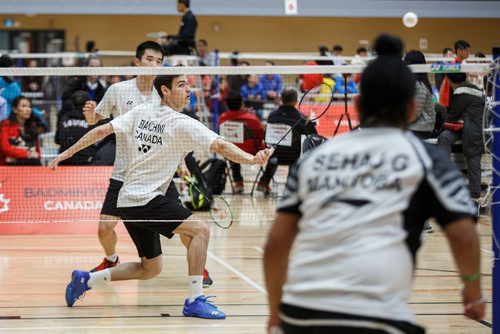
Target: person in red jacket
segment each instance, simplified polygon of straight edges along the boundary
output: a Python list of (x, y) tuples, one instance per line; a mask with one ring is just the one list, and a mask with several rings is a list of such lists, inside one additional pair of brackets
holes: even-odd
[[(467, 41), (463, 40), (459, 40), (454, 43), (455, 52), (456, 56), (452, 64), (462, 63), (469, 57), (470, 53), (470, 45)], [(445, 77), (441, 85), (439, 96), (439, 100), (440, 104), (444, 105), (449, 110), (451, 97), (453, 95), (453, 91), (447, 78)]]
[[(243, 109), (243, 101), (241, 95), (235, 92), (230, 92), (226, 98), (226, 104), (229, 110), (221, 114), (218, 123), (219, 131), (224, 122), (231, 121), (240, 122), (244, 123), (243, 138), (243, 142), (237, 142), (240, 140), (233, 140), (230, 138), (225, 138), (232, 142), (241, 149), (250, 154), (254, 154), (260, 150), (265, 149), (264, 136), (264, 129), (262, 124), (257, 116), (247, 109)], [(233, 189), (235, 193), (243, 193), (244, 189), (244, 181), (241, 172), (241, 165), (230, 161), (234, 182)]]
[(0, 165), (41, 165), (40, 156), (41, 158), (38, 136), (38, 129), (32, 113), (31, 101), (22, 95), (15, 98), (12, 105), (12, 112), (8, 119), (4, 120), (0, 123)]

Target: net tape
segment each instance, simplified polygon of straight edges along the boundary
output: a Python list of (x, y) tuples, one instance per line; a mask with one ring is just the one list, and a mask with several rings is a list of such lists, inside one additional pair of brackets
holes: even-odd
[[(208, 67), (204, 66), (200, 67), (196, 66), (190, 67), (186, 66), (178, 67), (50, 67), (28, 68), (0, 68), (0, 76), (57, 76), (112, 75), (182, 75), (235, 75), (258, 74), (280, 74), (284, 75), (291, 74), (329, 74), (333, 73), (350, 74), (361, 73), (365, 66), (363, 65), (342, 65), (338, 66), (332, 65), (330, 66), (231, 66)], [(490, 64), (462, 64), (459, 66), (436, 68), (435, 64), (426, 64), (424, 65), (409, 65), (410, 69), (416, 73), (433, 73), (462, 72), (466, 73), (473, 72), (488, 72), (492, 70), (498, 71), (499, 64), (495, 64), (493, 69)]]

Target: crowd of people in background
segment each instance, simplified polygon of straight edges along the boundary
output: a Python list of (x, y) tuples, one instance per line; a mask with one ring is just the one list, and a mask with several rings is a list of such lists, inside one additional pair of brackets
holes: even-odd
[[(132, 78), (123, 76), (102, 77), (91, 75), (66, 78), (62, 83), (60, 78), (46, 78), (38, 76), (29, 76), (18, 78), (0, 77), (0, 118), (3, 129), (10, 129), (1, 132), (0, 153), (0, 165), (33, 164), (41, 159), (40, 146), (37, 134), (49, 131), (55, 133), (55, 143), (60, 145), (61, 151), (73, 144), (94, 127), (86, 123), (81, 111), (84, 101), (89, 100), (99, 103), (110, 85)], [(186, 112), (196, 117), (197, 111), (204, 109), (213, 113), (217, 104), (217, 112), (222, 120), (235, 113), (240, 113), (241, 118), (259, 122), (264, 130), (270, 112), (287, 105), (282, 99), (282, 92), (290, 88), (296, 89), (299, 94), (322, 82), (331, 86), (336, 96), (350, 97), (358, 93), (361, 74), (305, 74), (297, 76), (294, 83), (285, 87), (283, 77), (277, 74), (241, 75), (221, 76), (216, 83), (213, 76), (206, 75), (200, 78), (190, 77), (193, 87), (200, 83), (201, 89), (193, 93), (192, 103)], [(409, 124), (409, 129), (422, 140), (439, 137), (439, 145), (450, 150), (454, 143), (461, 140), (467, 160), (473, 171), (471, 180), (473, 189), (478, 189), (478, 163), (480, 166), (480, 154), (474, 150), (474, 159), (470, 158), (470, 147), (482, 146), (482, 135), (470, 136), (469, 125), (472, 121), (482, 123), (482, 114), (472, 119), (467, 116), (469, 109), (479, 110), (484, 107), (487, 75), (483, 73), (472, 74), (460, 79), (459, 85), (467, 87), (454, 91), (455, 83), (447, 75), (436, 73), (431, 79), (427, 73), (415, 73), (417, 114), (415, 120)], [(198, 55), (198, 66), (216, 66), (215, 54), (209, 50), (209, 43), (204, 39), (195, 40), (196, 19), (189, 8), (189, 1), (178, 1), (178, 11), (183, 14), (182, 23), (178, 35), (160, 34), (159, 41), (166, 54)], [(368, 65), (371, 54), (367, 48), (362, 46), (356, 49), (354, 56), (347, 62), (343, 54), (344, 48), (337, 43), (330, 51), (325, 45), (318, 46), (320, 58), (306, 61), (305, 65), (313, 66), (334, 65)], [(71, 165), (112, 164), (114, 159), (101, 159), (106, 150), (99, 152), (108, 143), (100, 142), (64, 163)], [(462, 63), (470, 56), (470, 45), (466, 40), (455, 41), (454, 48), (443, 48), (443, 62)], [(36, 92), (48, 99), (58, 100), (57, 123), (49, 124), (48, 112), (33, 107), (29, 95)], [(408, 50), (403, 58), (406, 64), (427, 64), (424, 54), (417, 50)], [(29, 104), (30, 115), (25, 122), (19, 118), (18, 107), (13, 101), (24, 93), (27, 97), (20, 100)], [(243, 182), (237, 164), (232, 164), (234, 181), (233, 188), (236, 193), (242, 192)], [(81, 65), (88, 67), (99, 67), (103, 64), (98, 52), (92, 52)], [(7, 55), (0, 57), (0, 67), (12, 67), (17, 63)], [(237, 50), (230, 62), (234, 66), (251, 66), (248, 61), (239, 59)], [(42, 65), (37, 59), (30, 59), (21, 64), (27, 67), (36, 67)], [(475, 107), (463, 104), (464, 96), (474, 96)], [(269, 182), (266, 177), (259, 185), (258, 190), (269, 191)], [(91, 51), (98, 51), (94, 42), (90, 41)], [(267, 60), (265, 66), (275, 66), (274, 61)], [(452, 129), (450, 123), (463, 124), (464, 131), (460, 125)], [(273, 109), (264, 114), (264, 105)], [(475, 132), (480, 131), (479, 126), (472, 126)], [(484, 57), (483, 53), (477, 53), (475, 57)], [(262, 129), (253, 129), (259, 135)], [(17, 132), (15, 124), (21, 124)], [(480, 198), (475, 190), (475, 199)], [(453, 100), (462, 101), (453, 104)], [(265, 175), (273, 174), (268, 171)]]

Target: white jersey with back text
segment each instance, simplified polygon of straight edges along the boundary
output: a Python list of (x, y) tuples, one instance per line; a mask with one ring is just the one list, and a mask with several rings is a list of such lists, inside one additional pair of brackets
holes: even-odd
[(416, 251), (420, 245), (422, 226), (429, 217), (434, 217), (442, 227), (475, 213), (474, 207), (462, 177), (445, 153), (436, 147), (424, 144), (410, 133), (394, 128), (366, 128), (333, 139), (323, 144), (306, 156), (291, 170), (283, 198), (278, 207), (278, 212), (286, 212), (300, 215), (299, 230), (294, 254), (290, 264), (282, 301), (287, 304), (309, 309), (414, 322), (414, 316), (406, 303), (410, 293)]
[(178, 167), (187, 154), (195, 150), (209, 151), (210, 147), (218, 136), (197, 120), (173, 110), (169, 107), (153, 103), (145, 103), (135, 108), (126, 114), (111, 121), (114, 131), (117, 135), (117, 143), (120, 139), (128, 141), (124, 159), (129, 162), (124, 175), (124, 183), (119, 194), (117, 207), (135, 207), (145, 205), (158, 195), (164, 195)]
[[(139, 105), (146, 102), (160, 103), (160, 97), (153, 87), (151, 94), (147, 96), (143, 95), (137, 86), (136, 78), (116, 83), (110, 86), (106, 92), (103, 98), (94, 111), (104, 119), (112, 117), (115, 118), (126, 113)], [(111, 178), (119, 181), (123, 181), (125, 171), (127, 163), (125, 159), (125, 153), (129, 149), (124, 146), (128, 142), (123, 140), (117, 140), (115, 160), (114, 166)]]

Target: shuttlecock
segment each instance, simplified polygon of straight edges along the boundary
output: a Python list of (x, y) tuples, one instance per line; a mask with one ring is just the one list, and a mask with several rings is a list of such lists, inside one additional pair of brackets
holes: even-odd
[(409, 28), (411, 28), (417, 25), (418, 21), (418, 16), (413, 12), (409, 12), (404, 15), (402, 20), (404, 25)]

